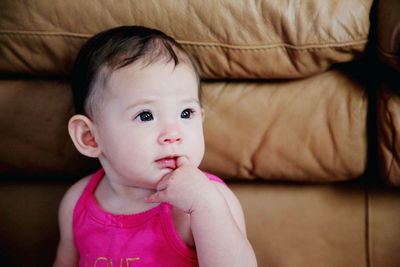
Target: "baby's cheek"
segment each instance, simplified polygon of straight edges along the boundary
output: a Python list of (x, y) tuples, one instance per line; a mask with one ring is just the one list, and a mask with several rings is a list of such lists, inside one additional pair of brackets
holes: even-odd
[(195, 152), (193, 156), (192, 163), (197, 167), (199, 166), (204, 156), (205, 151), (204, 142), (201, 143), (200, 142), (196, 148), (195, 147)]

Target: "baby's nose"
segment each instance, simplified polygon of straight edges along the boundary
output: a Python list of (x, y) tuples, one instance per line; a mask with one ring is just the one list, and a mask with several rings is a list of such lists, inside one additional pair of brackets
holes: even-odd
[(180, 131), (175, 127), (168, 127), (161, 133), (158, 140), (160, 144), (165, 144), (178, 143), (182, 141), (182, 135)]

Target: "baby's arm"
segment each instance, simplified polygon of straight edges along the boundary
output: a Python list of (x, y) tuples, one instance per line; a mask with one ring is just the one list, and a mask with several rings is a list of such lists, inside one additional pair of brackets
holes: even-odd
[(196, 211), (191, 214), (191, 227), (195, 240), (196, 248), (199, 259), (200, 266), (257, 266), (256, 259), (252, 248), (247, 239), (243, 213), (239, 202), (236, 197), (229, 188), (219, 183), (213, 182), (217, 189), (221, 193), (222, 199), (219, 201), (213, 201), (209, 203), (208, 207), (204, 207), (204, 210), (200, 210)]
[(67, 267), (78, 266), (79, 256), (74, 245), (72, 225), (73, 211), (76, 203), (83, 190), (84, 186), (87, 184), (88, 180), (87, 178), (81, 180), (72, 186), (67, 192), (64, 196), (61, 202), (59, 210), (59, 219), (60, 239), (57, 252), (56, 258), (53, 267)]
[(194, 166), (185, 158), (179, 158), (178, 163), (178, 168), (160, 182), (157, 188), (158, 192), (148, 198), (148, 202), (168, 202), (174, 206), (190, 214), (191, 228), (195, 242), (199, 265), (203, 267), (208, 266), (216, 267), (220, 266), (224, 267), (229, 266), (257, 266), (256, 259), (252, 248), (246, 237), (245, 227), (243, 213), (238, 200), (228, 187), (214, 181), (210, 181), (201, 171)]

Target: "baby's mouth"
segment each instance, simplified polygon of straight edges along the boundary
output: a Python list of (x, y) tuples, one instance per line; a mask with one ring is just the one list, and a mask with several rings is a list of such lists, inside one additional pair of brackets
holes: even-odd
[(166, 168), (170, 169), (174, 169), (173, 170), (177, 168), (177, 160), (178, 156), (169, 156), (162, 158), (155, 161), (160, 168), (162, 169)]

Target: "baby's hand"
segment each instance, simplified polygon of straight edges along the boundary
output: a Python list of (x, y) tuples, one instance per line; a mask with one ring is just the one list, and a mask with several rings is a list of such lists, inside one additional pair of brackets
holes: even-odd
[(173, 171), (165, 176), (157, 185), (157, 192), (147, 197), (145, 202), (156, 203), (167, 202), (187, 213), (191, 213), (202, 206), (202, 199), (211, 197), (217, 193), (216, 188), (208, 178), (195, 166), (185, 157), (179, 157), (177, 160), (177, 168)]

